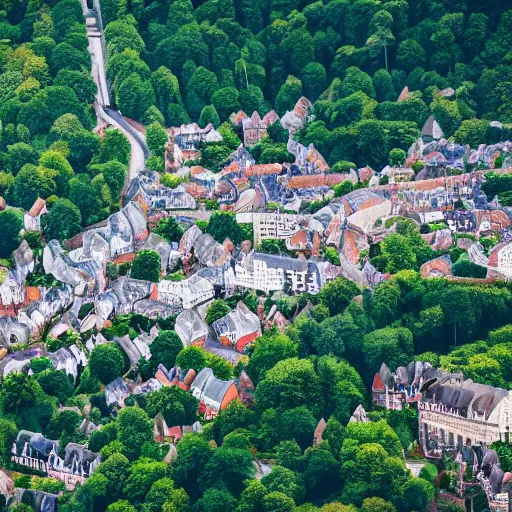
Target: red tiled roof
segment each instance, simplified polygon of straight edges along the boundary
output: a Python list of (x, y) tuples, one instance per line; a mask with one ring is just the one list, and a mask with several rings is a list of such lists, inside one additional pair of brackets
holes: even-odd
[(267, 175), (278, 174), (282, 171), (282, 165), (278, 163), (271, 164), (258, 164), (253, 166), (248, 169), (246, 169), (244, 173), (246, 177)]

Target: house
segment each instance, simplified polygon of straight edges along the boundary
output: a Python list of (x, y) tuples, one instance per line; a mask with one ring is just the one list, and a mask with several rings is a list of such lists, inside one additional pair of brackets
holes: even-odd
[(266, 292), (282, 290), (289, 290), (293, 292), (308, 292), (314, 294), (318, 293), (322, 284), (320, 272), (316, 262), (260, 253), (252, 252), (247, 255), (243, 255), (241, 261), (235, 265), (235, 285), (247, 288), (259, 290)]
[(241, 110), (236, 113), (231, 114), (230, 119), (231, 123), (235, 126), (239, 126), (243, 123), (241, 122), (248, 117), (246, 113)]
[(161, 281), (158, 285), (158, 299), (167, 304), (179, 305), (184, 309), (190, 309), (198, 305), (208, 302), (214, 298), (214, 287), (210, 281), (195, 274), (187, 279), (176, 282), (168, 280)]
[(303, 128), (310, 117), (310, 113), (312, 108), (312, 104), (306, 97), (301, 97), (297, 102), (293, 110), (291, 111), (287, 111), (281, 119), (281, 124), (284, 129), (288, 130), (291, 136)]
[(48, 476), (62, 480), (65, 484), (67, 490), (73, 490), (77, 483), (84, 484), (86, 480), (94, 471), (100, 463), (101, 459), (99, 454), (88, 450), (85, 446), (74, 443), (68, 443), (63, 450), (59, 450), (59, 441), (44, 438), (42, 434), (24, 430), (20, 430), (12, 447), (11, 460), (16, 463), (44, 473)]
[(200, 401), (199, 412), (205, 415), (205, 419), (211, 419), (217, 415), (219, 411), (226, 408), (230, 402), (238, 398), (238, 391), (234, 380), (225, 381), (215, 378), (212, 368), (203, 368), (197, 375), (192, 384), (190, 389), (193, 395)]
[(244, 137), (244, 145), (247, 147), (253, 147), (265, 137), (267, 136), (267, 125), (261, 118), (257, 111), (254, 111), (251, 117), (247, 117), (242, 120), (243, 133)]
[(496, 441), (508, 441), (512, 424), (510, 412), (512, 405), (512, 396), (509, 390), (476, 383), (469, 379), (464, 379), (462, 374), (448, 373), (430, 368), (425, 373), (421, 399), (418, 404), (419, 418), (419, 435), (421, 448), (428, 458), (439, 459), (446, 450), (462, 450), (466, 446), (479, 445), (483, 449)]
[(193, 309), (186, 309), (180, 313), (176, 319), (175, 326), (175, 330), (185, 347), (192, 345), (199, 346), (203, 346), (208, 338), (208, 327), (197, 312)]
[(254, 238), (254, 244), (256, 245), (260, 244), (263, 239), (285, 239), (293, 235), (300, 229), (298, 216), (293, 214), (269, 213), (252, 213), (251, 218), (253, 226)]
[(24, 228), (29, 231), (41, 231), (41, 219), (42, 215), (49, 213), (46, 206), (46, 202), (43, 198), (38, 198), (33, 205), (29, 211), (29, 212), (24, 214)]
[(243, 301), (239, 301), (235, 310), (231, 311), (226, 315), (213, 323), (213, 327), (221, 344), (228, 347), (233, 347), (239, 352), (243, 352), (248, 344), (253, 343), (261, 334), (261, 328), (258, 316), (250, 311)]
[(373, 403), (378, 406), (383, 407), (389, 410), (402, 410), (406, 404), (417, 403), (421, 398), (420, 390), (423, 384), (427, 379), (426, 375), (433, 369), (430, 363), (425, 363), (418, 361), (413, 361), (406, 367), (398, 367), (394, 375), (390, 370), (386, 364), (382, 363), (380, 370), (375, 374), (372, 386)]
[(421, 133), (421, 137), (424, 142), (427, 143), (432, 141), (441, 139), (444, 135), (443, 131), (440, 126), (438, 122), (435, 120), (434, 116), (430, 116), (424, 124)]
[(512, 278), (512, 242), (501, 242), (491, 250), (488, 263), (491, 273), (495, 270), (495, 271), (509, 279)]

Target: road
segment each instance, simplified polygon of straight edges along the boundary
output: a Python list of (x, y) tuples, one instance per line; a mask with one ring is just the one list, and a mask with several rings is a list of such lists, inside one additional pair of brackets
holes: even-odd
[[(111, 104), (105, 65), (105, 49), (99, 2), (94, 2), (95, 10), (91, 11), (87, 6), (87, 0), (81, 0), (84, 16), (86, 20), (86, 27), (89, 44), (89, 52), (91, 56), (91, 74), (97, 86), (97, 95), (94, 107), (96, 112), (99, 129), (108, 125), (116, 127), (125, 135), (131, 145), (131, 155), (129, 167), (128, 179), (132, 180), (141, 171), (145, 169), (145, 161), (148, 156), (148, 150), (144, 135), (133, 128), (118, 111), (110, 108)], [(91, 18), (90, 13), (94, 12), (97, 18)], [(96, 20), (96, 23), (87, 20)]]

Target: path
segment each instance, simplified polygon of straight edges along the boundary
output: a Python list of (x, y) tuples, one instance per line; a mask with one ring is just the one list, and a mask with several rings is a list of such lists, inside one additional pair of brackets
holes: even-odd
[(105, 68), (105, 45), (99, 0), (93, 0), (94, 9), (88, 9), (87, 0), (81, 0), (89, 43), (89, 52), (91, 56), (91, 74), (97, 86), (97, 94), (94, 106), (98, 121), (98, 129), (110, 125), (115, 127), (122, 131), (130, 143), (131, 151), (128, 179), (132, 180), (141, 171), (145, 169), (145, 161), (148, 156), (148, 150), (144, 135), (133, 128), (119, 112), (109, 107), (111, 103)]

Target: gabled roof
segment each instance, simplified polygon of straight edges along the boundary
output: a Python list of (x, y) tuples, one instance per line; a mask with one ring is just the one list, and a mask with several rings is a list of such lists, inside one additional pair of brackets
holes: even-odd
[(422, 137), (429, 137), (435, 139), (441, 139), (444, 134), (440, 126), (433, 116), (430, 116), (425, 123), (422, 129), (421, 134)]
[(35, 217), (39, 216), (42, 212), (46, 205), (46, 201), (42, 198), (38, 198), (34, 203), (28, 213), (30, 216)]

